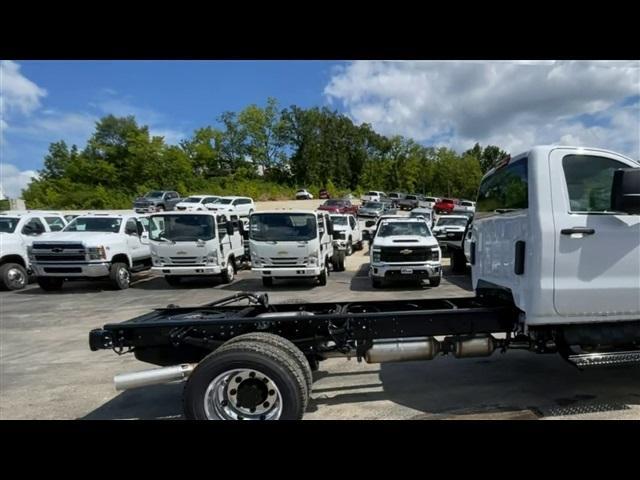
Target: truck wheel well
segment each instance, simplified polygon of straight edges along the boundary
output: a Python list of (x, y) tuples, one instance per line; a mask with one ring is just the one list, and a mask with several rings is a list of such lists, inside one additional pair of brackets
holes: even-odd
[(2, 265), (8, 263), (15, 263), (20, 265), (26, 268), (26, 265), (24, 260), (21, 256), (17, 255), (13, 254), (15, 255), (7, 255), (1, 258), (0, 261), (0, 265)]
[(129, 260), (128, 256), (125, 254), (117, 254), (112, 258), (111, 262), (113, 263), (120, 262), (124, 263), (130, 267), (131, 267), (131, 263)]

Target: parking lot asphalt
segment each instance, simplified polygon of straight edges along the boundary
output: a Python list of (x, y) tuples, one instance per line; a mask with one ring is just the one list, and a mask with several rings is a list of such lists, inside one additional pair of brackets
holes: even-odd
[[(61, 292), (44, 292), (35, 283), (20, 292), (0, 292), (0, 419), (181, 419), (181, 384), (162, 385), (120, 392), (115, 391), (112, 381), (115, 374), (154, 367), (136, 360), (132, 354), (119, 356), (110, 351), (90, 352), (87, 332), (106, 323), (119, 322), (172, 303), (184, 306), (195, 306), (241, 291), (268, 292), (272, 303), (397, 299), (473, 296), (468, 275), (450, 275), (446, 266), (443, 282), (436, 288), (402, 285), (373, 291), (367, 276), (366, 249), (347, 258), (347, 271), (331, 273), (327, 287), (319, 287), (312, 283), (277, 281), (272, 288), (264, 288), (257, 274), (242, 270), (231, 285), (223, 285), (214, 280), (194, 279), (177, 288), (169, 286), (162, 277), (140, 273), (128, 290), (114, 292), (106, 282), (67, 282)], [(332, 359), (321, 363), (315, 375), (314, 389), (305, 419), (620, 419), (640, 419), (640, 367), (604, 368), (580, 371), (566, 363), (558, 355), (537, 355), (521, 351), (513, 351), (506, 354), (495, 353), (489, 358), (458, 360), (448, 356), (429, 361), (370, 365), (356, 360)]]

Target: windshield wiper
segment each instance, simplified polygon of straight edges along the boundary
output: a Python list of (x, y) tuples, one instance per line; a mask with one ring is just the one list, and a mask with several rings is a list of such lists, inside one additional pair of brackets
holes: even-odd
[(172, 240), (162, 236), (158, 238), (161, 241), (168, 242), (172, 244), (175, 244), (176, 242)]

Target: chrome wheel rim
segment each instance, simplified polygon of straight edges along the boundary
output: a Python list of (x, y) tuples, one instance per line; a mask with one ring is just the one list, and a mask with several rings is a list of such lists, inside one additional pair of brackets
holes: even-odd
[(123, 284), (128, 284), (130, 280), (130, 276), (129, 272), (126, 268), (122, 267), (118, 272), (118, 278), (120, 283)]
[(207, 419), (214, 420), (276, 420), (280, 418), (283, 408), (280, 390), (272, 379), (266, 375), (254, 369), (243, 368), (226, 371), (218, 376), (209, 384), (204, 397), (204, 408)]
[(26, 284), (26, 278), (21, 269), (13, 267), (15, 268), (10, 268), (7, 272), (7, 282), (10, 288), (16, 289), (23, 288)]
[(229, 262), (227, 268), (227, 272), (229, 280), (232, 281), (234, 277), (234, 271), (233, 266), (231, 262)]

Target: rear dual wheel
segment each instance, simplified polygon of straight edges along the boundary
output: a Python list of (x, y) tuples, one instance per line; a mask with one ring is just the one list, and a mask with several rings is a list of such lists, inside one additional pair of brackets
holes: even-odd
[[(283, 338), (270, 334), (254, 333), (231, 340), (203, 359), (190, 376), (185, 386), (183, 401), (183, 405), (186, 418), (196, 420), (298, 420), (302, 418), (308, 402), (310, 388), (305, 370), (301, 365), (300, 356), (304, 357), (297, 347)], [(296, 354), (291, 350), (291, 346), (296, 350)]]

